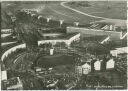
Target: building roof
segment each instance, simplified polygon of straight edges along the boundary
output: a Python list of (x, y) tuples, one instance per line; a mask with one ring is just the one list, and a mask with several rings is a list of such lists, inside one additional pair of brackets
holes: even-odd
[(7, 80), (7, 71), (2, 71), (1, 76), (2, 74), (1, 79), (2, 80)]
[(68, 33), (66, 34), (65, 34), (61, 36), (60, 37), (60, 38), (65, 39), (69, 39), (74, 36), (80, 33)]
[(90, 68), (91, 67), (88, 63), (84, 63), (86, 64), (82, 65), (82, 68)]
[(109, 36), (105, 35), (93, 35), (85, 34), (85, 40), (90, 41), (96, 41), (100, 42), (107, 38)]
[(80, 33), (68, 33), (66, 34), (62, 34), (56, 37), (51, 37), (51, 36), (47, 39), (42, 38), (42, 39), (47, 40), (67, 40), (76, 35)]
[(104, 20), (97, 21), (94, 23), (102, 23), (114, 25), (118, 27), (122, 27), (123, 29), (127, 29), (127, 23), (126, 22), (128, 21), (124, 20), (114, 19), (108, 19)]
[(127, 51), (127, 47), (123, 47), (119, 48), (115, 48), (118, 53), (128, 53)]

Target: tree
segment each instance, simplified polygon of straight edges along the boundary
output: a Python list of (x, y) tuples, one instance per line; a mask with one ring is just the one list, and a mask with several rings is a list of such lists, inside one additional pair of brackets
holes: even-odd
[(7, 13), (6, 11), (2, 10), (1, 13), (1, 22), (2, 20), (1, 24), (2, 28), (10, 28), (11, 26), (11, 18)]
[(38, 33), (37, 28), (34, 24), (30, 23), (20, 23), (16, 25), (16, 29), (19, 36), (22, 41), (26, 43), (27, 50), (28, 49), (32, 49), (32, 50), (38, 46), (38, 39), (42, 36)]

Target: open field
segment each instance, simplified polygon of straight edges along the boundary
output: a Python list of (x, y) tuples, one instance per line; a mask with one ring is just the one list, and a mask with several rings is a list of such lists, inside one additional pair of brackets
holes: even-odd
[[(56, 2), (49, 3), (51, 2), (45, 3), (43, 2), (39, 4), (34, 3), (36, 4), (26, 4), (22, 3), (24, 4), (19, 3), (7, 5), (5, 4), (3, 4), (3, 7), (7, 7), (10, 8), (10, 7), (14, 9), (14, 10), (23, 9), (21, 8), (31, 9), (36, 8), (34, 9), (41, 8), (39, 12), (37, 12), (45, 18), (48, 17), (50, 17), (54, 20), (65, 20), (63, 21), (67, 23), (80, 22), (80, 24), (85, 24), (96, 20), (100, 20), (99, 19), (83, 15), (71, 10), (64, 7), (59, 4), (62, 2), (58, 2), (54, 3)], [(17, 8), (14, 8), (15, 7)]]
[[(82, 2), (69, 2), (64, 5), (66, 5), (71, 7), (75, 9), (91, 15), (102, 17), (114, 19), (121, 19), (126, 20), (127, 18), (127, 2), (125, 1), (108, 1), (110, 2), (106, 1), (92, 1), (88, 2), (82, 1), (84, 2), (80, 1)], [(91, 6), (86, 7), (86, 6), (81, 6), (85, 4), (86, 5), (87, 3)]]
[(38, 65), (38, 66), (42, 66), (51, 67), (62, 65), (73, 64), (74, 60), (73, 56), (61, 55), (54, 55), (52, 56), (46, 56), (42, 57), (37, 61)]
[(39, 13), (45, 17), (52, 17), (53, 20), (65, 20), (63, 21), (67, 23), (80, 22), (80, 24), (84, 24), (97, 20), (101, 20), (99, 19), (90, 17), (83, 15), (71, 10), (64, 7), (59, 4), (61, 3), (57, 3), (55, 4), (51, 4), (45, 5), (45, 8), (43, 9), (44, 10)]
[[(27, 9), (31, 9), (36, 8), (34, 9), (39, 9), (39, 15), (41, 15), (45, 18), (47, 17), (51, 17), (53, 21), (54, 20), (64, 20), (64, 22), (69, 23), (79, 22), (81, 24), (85, 24), (99, 20), (103, 20), (100, 18), (92, 17), (84, 15), (78, 12), (76, 12), (70, 9), (66, 8), (61, 5), (62, 2), (58, 2), (60, 1), (56, 2), (14, 2), (2, 3), (2, 7), (3, 9), (7, 9), (8, 6), (12, 12), (11, 7), (14, 11), (16, 10), (25, 8)], [(75, 4), (75, 5), (70, 2), (63, 4), (65, 5), (82, 12), (85, 13), (96, 16), (108, 18), (117, 19), (122, 19), (126, 20), (126, 15), (127, 17), (126, 12), (127, 8), (126, 6), (127, 6), (125, 2), (123, 1), (124, 2), (118, 1), (119, 2), (111, 1), (108, 2), (104, 1), (92, 1), (88, 3), (92, 6), (87, 7), (79, 6)], [(110, 9), (106, 8), (108, 7), (109, 4)], [(78, 3), (77, 1), (76, 3)]]

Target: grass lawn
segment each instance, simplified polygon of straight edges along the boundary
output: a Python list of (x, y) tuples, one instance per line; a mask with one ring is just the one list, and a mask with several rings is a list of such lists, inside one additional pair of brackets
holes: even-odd
[(73, 73), (74, 71), (74, 66), (70, 64), (69, 65), (68, 64), (66, 65), (55, 66), (54, 69), (54, 73), (59, 74), (69, 73)]
[(9, 3), (5, 4), (7, 3), (2, 3), (3, 11), (4, 9), (9, 11), (8, 9), (10, 8), (10, 12), (12, 8), (14, 11), (15, 11), (19, 9), (25, 8), (27, 9), (31, 9), (36, 8), (34, 9), (42, 7), (38, 13), (44, 17), (44, 18), (49, 17), (51, 17), (53, 21), (54, 20), (58, 20), (56, 21), (60, 20), (64, 20), (65, 23), (71, 23), (73, 24), (75, 22), (80, 22), (80, 24), (87, 24), (87, 23), (99, 20), (99, 19), (94, 18), (83, 15), (76, 12), (68, 9), (60, 5), (61, 2), (52, 2), (44, 3), (45, 2), (38, 3), (33, 2), (36, 4), (34, 4), (26, 3), (25, 5), (25, 3), (17, 2), (17, 4), (13, 4), (11, 3), (10, 5), (6, 5)]
[[(3, 4), (2, 2), (2, 7), (3, 11), (4, 9), (8, 11), (16, 10), (24, 8), (29, 9), (38, 8), (42, 7), (38, 13), (44, 17), (44, 18), (49, 17), (53, 18), (52, 19), (52, 20), (56, 20), (56, 21), (60, 20), (64, 20), (65, 23), (71, 23), (73, 24), (75, 22), (80, 22), (80, 26), (81, 24), (85, 24), (99, 20), (102, 20), (100, 19), (94, 18), (80, 14), (76, 12), (66, 8), (60, 5), (61, 2), (42, 2), (38, 3), (34, 2), (30, 3), (17, 2), (16, 4), (13, 4), (11, 1), (10, 5), (8, 5), (4, 2)], [(127, 6), (125, 1), (109, 1), (109, 3), (110, 9), (107, 9), (107, 2), (105, 1), (92, 1), (88, 3), (92, 4), (91, 5), (90, 7), (76, 6), (75, 7), (72, 3), (72, 5), (68, 3), (65, 5), (67, 5), (73, 8), (83, 12), (86, 13), (93, 15), (98, 16), (109, 18), (116, 19), (122, 19), (126, 20), (127, 15), (126, 10), (127, 10)]]
[(59, 55), (56, 54), (52, 56), (46, 56), (42, 57), (37, 61), (38, 65), (38, 66), (45, 67), (53, 67), (63, 65), (73, 64), (74, 62), (74, 57), (72, 56), (65, 55), (57, 54)]
[[(127, 18), (127, 2), (125, 1), (108, 1), (110, 2), (104, 1), (91, 1), (88, 3), (92, 6), (88, 7), (84, 7), (79, 5), (80, 6), (75, 6), (78, 4), (71, 4), (70, 2), (65, 5), (67, 5), (73, 8), (83, 12), (86, 13), (97, 16), (109, 18), (116, 19), (121, 19), (126, 20)], [(107, 7), (109, 6), (110, 8), (108, 9)], [(83, 3), (85, 2), (80, 2)], [(78, 3), (77, 1), (76, 3)]]
[(45, 9), (40, 12), (41, 15), (43, 15), (43, 17), (52, 17), (53, 20), (65, 20), (63, 21), (67, 23), (80, 22), (80, 24), (86, 24), (93, 21), (99, 20), (100, 19), (93, 18), (80, 14), (76, 12), (63, 7), (63, 6), (60, 5), (60, 3), (53, 4), (49, 3), (51, 4), (45, 5)]

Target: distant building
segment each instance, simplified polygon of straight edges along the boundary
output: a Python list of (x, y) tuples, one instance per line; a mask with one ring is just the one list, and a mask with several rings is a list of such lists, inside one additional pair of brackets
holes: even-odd
[(4, 34), (8, 34), (12, 33), (12, 29), (1, 29), (1, 33)]
[(11, 35), (12, 34), (1, 34), (1, 38), (4, 38)]
[(50, 49), (50, 55), (53, 55), (54, 49)]
[(18, 78), (20, 77), (13, 77), (15, 78), (8, 79), (6, 83), (7, 90), (23, 90), (23, 85), (20, 79)]
[(78, 75), (82, 75), (83, 71), (82, 73), (82, 66), (77, 66), (75, 67), (75, 71)]
[(114, 68), (115, 64), (115, 63), (114, 59), (109, 59), (111, 60), (107, 61), (106, 65), (106, 69), (110, 69)]
[(48, 43), (52, 43), (52, 45), (54, 45), (59, 42), (66, 42), (64, 43), (68, 46), (74, 41), (78, 41), (80, 38), (80, 33), (70, 33), (68, 34), (62, 35), (62, 37), (58, 38), (50, 38), (49, 36), (50, 39), (39, 41), (38, 42), (38, 46), (39, 44)]
[(107, 37), (100, 42), (102, 44), (103, 44), (110, 40), (110, 37), (109, 36)]
[(14, 16), (11, 17), (12, 22), (14, 22), (16, 19), (16, 17)]
[(2, 71), (1, 76), (1, 80), (4, 81), (2, 80), (7, 80), (7, 71), (5, 70), (6, 71)]
[(98, 71), (99, 70), (100, 72), (101, 68), (101, 62), (102, 61), (98, 60), (94, 63), (94, 69)]
[(45, 68), (35, 67), (34, 68), (36, 72), (46, 71), (46, 69)]
[(111, 50), (110, 53), (111, 54), (113, 55), (111, 56), (116, 56), (116, 58), (118, 54), (128, 53), (127, 51), (127, 47), (123, 47), (119, 48), (115, 48), (115, 50)]
[[(127, 34), (128, 34), (127, 31), (127, 27), (126, 20), (116, 20), (106, 19), (108, 20), (104, 20), (96, 21), (92, 23), (87, 27), (77, 27), (79, 26), (75, 27), (67, 27), (67, 31), (68, 33), (77, 32), (81, 33), (81, 34), (83, 37), (87, 35), (93, 35), (97, 36), (96, 35), (98, 36), (105, 35), (109, 36), (109, 39), (114, 40), (118, 40), (126, 38)], [(107, 38), (106, 40), (108, 40)]]
[(21, 11), (28, 12), (34, 11), (38, 12), (38, 9), (21, 9)]
[(87, 73), (91, 72), (91, 68), (90, 64), (86, 63), (85, 64), (78, 66), (76, 66), (76, 73), (80, 75), (85, 74), (89, 74)]
[(86, 64), (82, 65), (83, 74), (89, 74), (87, 73), (91, 72), (91, 67), (88, 63), (84, 63)]
[(36, 68), (36, 72), (40, 72), (41, 70), (41, 68)]

